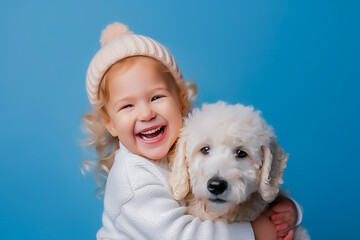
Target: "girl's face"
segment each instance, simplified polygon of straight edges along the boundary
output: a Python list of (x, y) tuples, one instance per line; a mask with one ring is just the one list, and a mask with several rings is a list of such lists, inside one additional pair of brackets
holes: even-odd
[(115, 70), (109, 76), (107, 86), (109, 94), (109, 100), (105, 106), (109, 117), (105, 122), (106, 127), (112, 136), (117, 136), (121, 142), (128, 150), (134, 153), (153, 160), (161, 159), (166, 155), (178, 136), (182, 123), (182, 116), (180, 110), (180, 106), (175, 85), (172, 80), (166, 79), (166, 75), (159, 70), (154, 60), (146, 58), (139, 58), (130, 68), (123, 70)]

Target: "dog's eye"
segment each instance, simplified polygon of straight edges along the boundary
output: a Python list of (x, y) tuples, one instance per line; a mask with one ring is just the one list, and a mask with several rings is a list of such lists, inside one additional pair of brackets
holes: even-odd
[(209, 153), (210, 149), (210, 147), (206, 146), (202, 148), (201, 149), (202, 154), (207, 155)]
[(241, 158), (245, 158), (247, 155), (247, 153), (245, 151), (241, 150), (237, 150), (236, 155), (237, 153), (237, 157)]

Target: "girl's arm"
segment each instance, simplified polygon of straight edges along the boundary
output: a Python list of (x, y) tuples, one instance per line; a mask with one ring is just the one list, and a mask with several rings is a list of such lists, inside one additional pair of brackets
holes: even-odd
[(277, 240), (279, 236), (278, 237), (278, 233), (275, 229), (275, 226), (270, 219), (270, 217), (272, 213), (271, 211), (267, 211), (261, 215), (255, 220), (251, 222), (255, 237), (256, 240), (262, 240), (275, 239)]
[(169, 190), (158, 184), (153, 185), (138, 189), (134, 193), (134, 197), (125, 204), (122, 208), (122, 212), (116, 220), (117, 226), (123, 229), (134, 239), (159, 239), (157, 238), (169, 239), (254, 239), (252, 228), (249, 223), (241, 223), (227, 224), (221, 221), (213, 222), (209, 220), (202, 222), (199, 218), (189, 215), (185, 215), (186, 207), (181, 207), (172, 197)]
[(186, 207), (180, 205), (172, 196), (167, 180), (157, 167), (148, 160), (140, 158), (131, 158), (124, 156), (116, 159), (107, 180), (104, 201), (103, 226), (97, 234), (98, 239), (164, 239), (233, 239), (254, 240), (254, 235), (250, 222), (227, 224), (220, 221), (215, 222), (209, 221), (200, 222), (200, 219), (190, 215), (185, 215)]
[[(97, 239), (120, 239), (124, 238), (139, 239), (234, 239), (251, 240), (255, 239), (253, 230), (249, 222), (235, 223), (228, 224), (224, 222), (220, 221), (213, 222), (209, 220), (201, 222), (199, 218), (189, 215), (185, 215), (186, 207), (180, 205), (173, 197), (166, 179), (154, 165), (147, 160), (143, 161), (136, 159), (129, 159), (115, 162), (107, 181), (104, 203), (103, 224), (103, 228), (98, 232)], [(261, 227), (270, 226), (261, 217), (259, 221), (254, 221), (255, 226), (254, 229), (258, 240), (266, 239), (271, 240), (269, 230), (276, 233), (274, 227), (271, 229)], [(257, 237), (261, 233), (265, 233), (266, 238)]]

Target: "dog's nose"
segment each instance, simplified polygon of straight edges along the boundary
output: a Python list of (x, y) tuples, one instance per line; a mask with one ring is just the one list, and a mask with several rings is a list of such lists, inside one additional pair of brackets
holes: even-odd
[(214, 177), (209, 180), (207, 184), (207, 188), (209, 191), (211, 193), (215, 195), (219, 195), (223, 193), (227, 188), (227, 182), (224, 180), (218, 177)]

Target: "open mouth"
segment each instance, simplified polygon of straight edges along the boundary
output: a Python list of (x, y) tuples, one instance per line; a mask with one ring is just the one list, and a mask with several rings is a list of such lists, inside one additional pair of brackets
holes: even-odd
[(149, 130), (145, 130), (147, 131), (140, 132), (137, 134), (140, 139), (146, 142), (151, 142), (155, 141), (159, 139), (163, 136), (165, 131), (165, 127), (163, 126), (162, 126)]
[(227, 201), (219, 198), (214, 198), (216, 199), (210, 199), (208, 200), (214, 203), (224, 203)]

